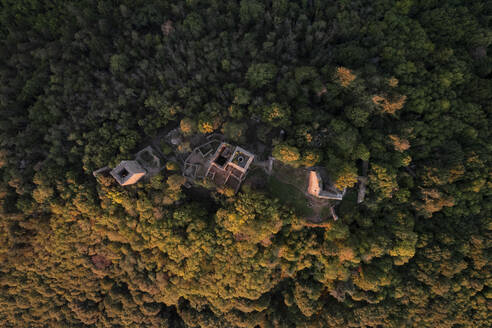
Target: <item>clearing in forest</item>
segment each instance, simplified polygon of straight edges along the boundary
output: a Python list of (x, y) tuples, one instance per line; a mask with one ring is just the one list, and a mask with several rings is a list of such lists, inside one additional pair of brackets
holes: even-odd
[(272, 195), (278, 198), (284, 203), (293, 207), (297, 215), (301, 216), (307, 220), (314, 222), (320, 222), (330, 216), (329, 208), (331, 204), (329, 200), (321, 199), (311, 196), (307, 192), (309, 171), (303, 168), (295, 168), (289, 165), (284, 164), (274, 159), (272, 172), (268, 179), (268, 189)]

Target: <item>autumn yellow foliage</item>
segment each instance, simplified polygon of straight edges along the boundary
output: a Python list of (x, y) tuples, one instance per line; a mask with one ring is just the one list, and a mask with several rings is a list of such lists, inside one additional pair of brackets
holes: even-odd
[(381, 198), (391, 198), (394, 191), (398, 190), (398, 185), (396, 179), (396, 175), (394, 172), (390, 172), (387, 168), (373, 163), (369, 177), (370, 185), (373, 190), (379, 193)]
[(300, 154), (297, 148), (284, 144), (280, 144), (275, 146), (273, 150), (272, 155), (279, 160), (285, 163), (292, 163), (298, 161), (300, 158)]
[(342, 190), (346, 188), (350, 188), (352, 187), (357, 183), (358, 179), (357, 172), (354, 167), (346, 166), (344, 166), (338, 175), (334, 184), (337, 189)]
[(431, 217), (434, 212), (438, 212), (444, 207), (451, 207), (455, 205), (454, 198), (450, 196), (446, 196), (436, 189), (427, 189), (421, 188), (421, 192), (423, 201), (424, 202), (416, 205), (417, 209), (423, 211), (427, 217)]
[(274, 105), (273, 107), (272, 105), (270, 112), (269, 110), (268, 116), (269, 120), (274, 120), (282, 116), (282, 111), (281, 111), (279, 106), (278, 105)]
[(395, 135), (389, 135), (389, 137), (393, 143), (394, 149), (400, 152), (402, 152), (410, 148), (410, 144), (408, 140), (407, 139), (403, 139)]
[(219, 187), (216, 189), (218, 193), (223, 195), (227, 197), (231, 197), (234, 196), (235, 192), (235, 190), (231, 188), (224, 186), (220, 187)]
[(410, 165), (411, 161), (412, 161), (412, 157), (408, 155), (404, 157), (402, 161), (403, 166), (406, 167), (409, 165)]
[(388, 79), (388, 84), (390, 87), (394, 87), (398, 86), (399, 80), (397, 78), (393, 77), (392, 77)]
[(313, 166), (321, 161), (321, 156), (319, 152), (308, 150), (303, 155), (302, 160), (304, 165), (307, 166)]
[(338, 67), (336, 72), (336, 76), (338, 80), (343, 87), (346, 87), (350, 85), (353, 80), (355, 80), (356, 76), (356, 75), (351, 72), (353, 71), (349, 69), (344, 67)]
[(356, 258), (355, 253), (353, 249), (349, 247), (340, 247), (338, 254), (340, 262), (348, 261), (352, 262)]
[(199, 124), (198, 128), (200, 132), (205, 133), (210, 133), (214, 131), (213, 125), (211, 122), (205, 121), (200, 121)]
[(389, 99), (388, 97), (377, 95), (376, 95), (372, 97), (372, 99), (373, 103), (381, 107), (383, 113), (385, 113), (394, 114), (396, 111), (401, 109), (404, 105), (407, 97), (405, 96), (406, 95), (393, 97), (393, 99)]
[(180, 128), (181, 132), (185, 135), (190, 135), (196, 132), (196, 122), (193, 120), (189, 118), (183, 118), (180, 122)]

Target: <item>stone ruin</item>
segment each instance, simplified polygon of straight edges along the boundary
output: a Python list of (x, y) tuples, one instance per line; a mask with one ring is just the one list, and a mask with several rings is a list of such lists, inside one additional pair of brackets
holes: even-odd
[(318, 198), (334, 200), (342, 200), (345, 194), (346, 190), (341, 191), (334, 187), (330, 186), (324, 186), (322, 178), (319, 172), (314, 170), (309, 172), (307, 192), (308, 194)]
[(136, 183), (145, 176), (153, 176), (159, 173), (161, 169), (161, 160), (154, 152), (153, 147), (149, 146), (137, 152), (135, 160), (123, 160), (113, 169), (106, 166), (93, 172), (93, 176), (108, 172), (120, 185), (125, 186), (131, 185)]
[(215, 138), (195, 148), (192, 152), (185, 160), (184, 165), (183, 175), (192, 181), (203, 178), (207, 178), (219, 187), (224, 186), (231, 189), (236, 193), (244, 180), (248, 170), (255, 157), (252, 153), (238, 146), (233, 146), (225, 142), (220, 141)]
[(148, 173), (136, 160), (125, 160), (120, 162), (120, 163), (117, 167), (110, 171), (111, 176), (121, 185), (124, 186), (133, 184), (139, 181), (143, 177)]

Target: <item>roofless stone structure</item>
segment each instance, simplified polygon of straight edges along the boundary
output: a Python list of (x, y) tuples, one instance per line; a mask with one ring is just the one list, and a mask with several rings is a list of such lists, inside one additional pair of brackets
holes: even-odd
[(135, 160), (124, 160), (116, 167), (110, 173), (120, 185), (124, 186), (133, 184), (139, 181), (142, 177), (146, 175), (146, 170)]
[(315, 197), (324, 199), (341, 200), (345, 194), (345, 190), (340, 192), (338, 189), (332, 187), (328, 187), (325, 191), (323, 187), (323, 182), (320, 173), (316, 171), (310, 171), (309, 173), (307, 193)]
[(224, 186), (233, 189), (236, 193), (245, 177), (248, 169), (255, 157), (253, 154), (238, 146), (234, 147), (228, 143), (222, 142), (217, 149), (211, 160), (205, 176), (213, 181), (218, 186)]

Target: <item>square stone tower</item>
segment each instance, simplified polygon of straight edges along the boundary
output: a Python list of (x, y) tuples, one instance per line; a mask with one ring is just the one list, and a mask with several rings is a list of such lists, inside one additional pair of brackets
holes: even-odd
[(125, 160), (120, 162), (120, 164), (110, 172), (110, 173), (120, 185), (124, 186), (133, 184), (139, 181), (142, 177), (146, 175), (146, 171), (137, 161), (133, 160)]

